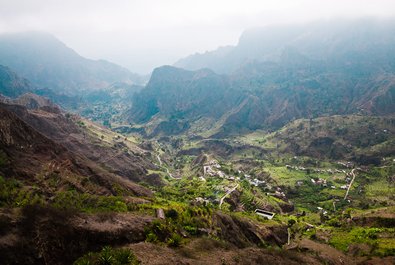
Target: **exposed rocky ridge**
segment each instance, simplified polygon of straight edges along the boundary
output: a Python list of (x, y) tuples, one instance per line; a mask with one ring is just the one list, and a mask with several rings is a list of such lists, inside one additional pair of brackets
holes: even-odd
[(267, 226), (259, 226), (258, 224), (246, 219), (241, 218), (237, 218), (233, 216), (223, 214), (218, 212), (215, 216), (215, 221), (216, 225), (220, 228), (220, 232), (219, 237), (239, 247), (244, 247), (256, 245), (268, 244), (281, 246), (286, 243), (287, 237), (287, 230), (286, 226), (275, 226), (271, 227)]
[[(60, 110), (58, 106), (52, 103), (48, 100), (33, 94), (27, 94), (13, 101), (13, 105), (8, 104), (3, 106), (16, 114), (28, 124), (44, 135), (69, 149), (71, 151), (88, 158), (96, 163), (105, 164), (110, 171), (135, 181), (142, 181), (147, 173), (147, 169), (154, 167), (146, 158), (151, 155), (146, 151), (136, 145), (122, 139), (121, 137), (114, 134), (114, 137), (118, 137), (118, 142), (113, 146), (102, 141), (97, 133), (91, 132), (84, 127), (83, 123), (88, 121), (81, 119), (77, 116), (68, 114)], [(32, 101), (40, 103), (32, 104), (36, 107), (28, 110), (20, 106), (31, 106)], [(96, 127), (104, 132), (111, 132), (103, 127)], [(92, 126), (95, 126), (92, 122)]]
[(130, 112), (130, 120), (138, 122), (146, 122), (159, 113), (160, 116), (171, 117), (175, 119), (197, 119), (203, 112), (205, 116), (220, 118), (226, 110), (235, 104), (237, 100), (237, 94), (230, 90), (227, 77), (220, 76), (209, 70), (205, 69), (194, 72), (168, 66), (165, 66), (155, 69), (149, 82), (145, 88), (133, 98), (133, 108)]
[[(221, 76), (207, 70), (193, 72), (167, 66), (156, 69), (148, 85), (134, 97), (132, 109), (127, 112), (127, 120), (145, 125), (149, 136), (166, 135), (174, 135), (187, 132), (208, 135), (211, 131), (211, 136), (218, 137), (225, 137), (230, 134), (245, 132), (258, 129), (277, 129), (294, 119), (315, 117), (325, 115), (350, 114), (355, 113), (385, 115), (395, 113), (394, 105), (395, 77), (394, 72), (383, 73), (375, 71), (360, 78), (357, 72), (343, 72), (330, 67), (312, 68), (309, 64), (296, 67), (288, 67), (287, 63), (259, 64), (255, 63), (244, 69), (242, 74), (231, 76)], [(354, 67), (359, 67), (361, 62), (357, 62)]]
[[(327, 21), (301, 25), (268, 26), (264, 28), (248, 30), (241, 36), (238, 45), (234, 47), (227, 47), (201, 55), (195, 55), (178, 62), (175, 66), (186, 67), (190, 71), (166, 66), (155, 70), (147, 87), (135, 96), (132, 108), (127, 114), (128, 121), (144, 124), (148, 136), (169, 135), (188, 133), (221, 138), (233, 134), (238, 134), (257, 129), (277, 129), (295, 119), (344, 114), (389, 115), (395, 113), (395, 67), (393, 63), (395, 58), (395, 21), (366, 19), (364, 20), (351, 20)], [(210, 68), (225, 75), (216, 74), (206, 68)]]
[[(5, 153), (9, 162), (6, 168), (1, 170), (8, 177), (22, 177), (33, 183), (37, 181), (33, 177), (44, 172), (57, 172), (66, 183), (70, 174), (76, 177), (77, 181), (73, 185), (80, 190), (85, 190), (81, 182), (85, 178), (94, 179), (97, 183), (92, 192), (97, 189), (103, 192), (113, 193), (113, 183), (118, 183), (138, 195), (149, 195), (150, 191), (131, 181), (142, 181), (147, 173), (145, 168), (149, 168), (150, 163), (144, 158), (115, 150), (105, 146), (101, 147), (96, 145), (92, 136), (85, 136), (86, 132), (60, 113), (48, 112), (41, 109), (29, 110), (20, 105), (1, 104), (1, 137), (2, 149)], [(102, 163), (106, 162), (106, 168)]]

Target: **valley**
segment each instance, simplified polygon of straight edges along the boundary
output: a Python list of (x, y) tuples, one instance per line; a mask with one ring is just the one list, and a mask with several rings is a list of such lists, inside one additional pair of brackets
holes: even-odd
[[(353, 21), (327, 30), (328, 23), (285, 28), (280, 27), (246, 31), (235, 46), (181, 59), (173, 66), (162, 66), (155, 69), (148, 80), (112, 63), (85, 59), (50, 35), (33, 33), (0, 36), (0, 73), (0, 259), (2, 264), (339, 264), (393, 264), (395, 259), (395, 110), (394, 25), (393, 21), (376, 22)], [(272, 35), (272, 45), (264, 42)]]

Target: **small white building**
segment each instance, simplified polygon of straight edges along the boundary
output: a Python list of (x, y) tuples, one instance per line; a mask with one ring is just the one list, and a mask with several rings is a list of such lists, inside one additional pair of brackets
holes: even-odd
[(274, 218), (273, 217), (275, 216), (275, 213), (260, 209), (256, 209), (255, 212), (258, 215), (266, 218), (270, 220)]

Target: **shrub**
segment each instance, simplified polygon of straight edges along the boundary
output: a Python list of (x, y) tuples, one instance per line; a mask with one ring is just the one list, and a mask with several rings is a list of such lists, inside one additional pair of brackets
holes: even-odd
[(188, 234), (192, 235), (196, 235), (198, 234), (198, 230), (197, 227), (187, 225), (183, 227)]
[(115, 259), (112, 252), (113, 252), (112, 248), (108, 246), (105, 246), (100, 253), (99, 260), (98, 260), (100, 265), (110, 265), (114, 263), (115, 263)]
[(178, 234), (177, 233), (173, 233), (169, 239), (167, 241), (167, 245), (171, 247), (178, 247), (180, 246), (182, 241), (182, 237)]
[(294, 219), (289, 219), (288, 222), (288, 227), (292, 227), (296, 222), (296, 220)]
[(178, 217), (178, 213), (175, 209), (171, 209), (166, 212), (166, 217), (168, 218), (172, 218), (170, 219), (176, 220)]
[(37, 193), (37, 189), (28, 189), (23, 186), (21, 182), (17, 180), (12, 178), (10, 179), (6, 179), (0, 176), (0, 206), (17, 207), (23, 207), (29, 205), (40, 205), (44, 203), (43, 197)]
[(153, 241), (149, 241), (152, 242), (167, 242), (167, 241), (175, 231), (175, 227), (170, 223), (167, 223), (159, 221), (154, 221), (150, 226), (145, 229), (146, 240), (155, 240)]
[(150, 231), (148, 232), (146, 232), (146, 242), (149, 242), (154, 243), (158, 242), (158, 238), (154, 232)]
[(74, 262), (74, 265), (132, 265), (136, 265), (140, 263), (130, 249), (114, 249), (109, 246), (105, 246), (101, 251), (97, 253), (91, 252), (85, 255)]
[(355, 227), (350, 232), (344, 231), (338, 231), (334, 232), (332, 237), (330, 240), (330, 244), (339, 249), (343, 251), (347, 251), (348, 247), (352, 244), (359, 243), (364, 243), (368, 245), (373, 247), (373, 251), (377, 248), (378, 238), (380, 233), (384, 233), (388, 230), (381, 228), (376, 228)]

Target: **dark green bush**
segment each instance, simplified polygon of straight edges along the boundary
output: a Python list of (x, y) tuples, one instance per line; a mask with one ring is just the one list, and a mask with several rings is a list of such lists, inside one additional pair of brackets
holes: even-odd
[(182, 237), (178, 234), (177, 233), (173, 233), (169, 239), (167, 241), (167, 245), (171, 247), (178, 247), (180, 246), (182, 241)]
[(166, 217), (168, 218), (172, 218), (170, 219), (176, 220), (178, 218), (178, 214), (177, 210), (173, 209), (168, 209), (170, 210), (166, 211)]

